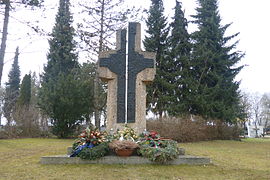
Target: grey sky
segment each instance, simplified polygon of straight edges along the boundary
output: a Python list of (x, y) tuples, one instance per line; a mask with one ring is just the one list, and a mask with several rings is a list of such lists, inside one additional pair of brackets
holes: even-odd
[[(237, 50), (244, 51), (246, 54), (241, 63), (248, 65), (237, 77), (238, 80), (242, 80), (241, 89), (251, 92), (258, 92), (262, 93), (266, 92), (270, 92), (270, 84), (268, 78), (270, 75), (270, 70), (268, 70), (270, 65), (270, 54), (268, 49), (270, 40), (270, 25), (268, 8), (270, 7), (270, 0), (220, 0), (219, 5), (220, 14), (222, 18), (222, 24), (233, 23), (228, 30), (227, 33), (229, 35), (240, 32), (238, 38), (240, 41)], [(20, 61), (22, 76), (30, 71), (34, 71), (41, 72), (43, 68), (43, 64), (46, 63), (46, 54), (48, 51), (47, 37), (40, 37), (37, 35), (31, 36), (30, 40), (27, 32), (34, 33), (26, 25), (18, 22), (18, 21), (23, 21), (24, 17), (28, 18), (30, 15), (33, 20), (38, 20), (42, 21), (44, 20), (40, 18), (42, 14), (46, 14), (48, 17), (45, 21), (47, 23), (38, 23), (47, 31), (51, 31), (54, 21), (57, 8), (48, 12), (36, 12), (34, 18), (31, 13), (21, 9), (18, 13), (12, 13), (12, 16), (18, 19), (11, 18), (9, 29), (10, 31), (3, 75), (3, 79), (5, 82), (13, 59), (16, 46), (19, 45), (21, 50)], [(187, 19), (191, 20), (190, 15), (195, 14), (196, 13), (195, 9), (197, 5), (195, 0), (182, 0), (183, 6), (185, 10)], [(175, 0), (164, 0), (165, 14), (170, 18), (173, 14), (173, 8), (175, 4)], [(148, 9), (151, 0), (126, 0), (127, 4), (132, 5), (141, 6)], [(51, 0), (50, 5), (52, 7), (59, 3), (55, 0)], [(197, 28), (193, 25), (190, 25), (189, 30), (191, 32)], [(0, 22), (2, 28), (3, 19)]]

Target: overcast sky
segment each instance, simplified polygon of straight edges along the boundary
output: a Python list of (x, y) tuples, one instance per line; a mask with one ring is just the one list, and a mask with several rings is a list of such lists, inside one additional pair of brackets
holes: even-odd
[[(266, 92), (270, 92), (270, 83), (269, 79), (270, 75), (270, 54), (269, 50), (270, 36), (270, 27), (269, 14), (270, 0), (220, 0), (219, 5), (219, 9), (222, 20), (222, 24), (233, 23), (229, 28), (226, 35), (230, 35), (239, 32), (241, 33), (236, 40), (240, 40), (237, 50), (245, 52), (246, 56), (242, 60), (241, 64), (245, 64), (247, 65), (238, 76), (236, 80), (241, 80), (241, 89), (248, 92), (258, 92), (262, 93)], [(48, 51), (48, 45), (47, 41), (48, 37), (35, 34), (26, 24), (21, 22), (31, 17), (32, 21), (42, 21), (38, 23), (47, 31), (51, 31), (55, 19), (56, 7), (58, 0), (47, 0), (47, 4), (49, 2), (51, 10), (44, 12), (36, 11), (35, 16), (33, 16), (31, 11), (26, 11), (19, 8), (17, 13), (12, 12), (10, 21), (8, 41), (3, 76), (3, 81), (5, 82), (12, 63), (16, 46), (19, 46), (21, 51), (20, 60), (19, 58), (22, 77), (30, 71), (42, 72), (43, 66), (47, 61), (46, 59), (46, 55)], [(182, 0), (184, 10), (187, 19), (192, 20), (190, 16), (196, 13), (195, 8), (197, 7), (196, 0)], [(165, 11), (165, 15), (170, 18), (173, 14), (173, 8), (175, 5), (175, 0), (164, 0)], [(150, 0), (125, 0), (130, 5), (142, 6), (144, 8), (148, 8), (150, 4)], [(194, 25), (190, 25), (189, 30), (190, 32), (194, 31), (196, 27)], [(3, 23), (3, 19), (0, 22), (1, 28)], [(43, 15), (47, 19), (39, 18)], [(29, 32), (31, 36), (28, 35)]]

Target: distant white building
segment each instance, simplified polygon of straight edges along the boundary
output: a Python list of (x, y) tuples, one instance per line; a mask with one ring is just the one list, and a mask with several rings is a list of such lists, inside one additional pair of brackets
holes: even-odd
[(264, 126), (261, 126), (257, 125), (256, 127), (255, 123), (246, 123), (247, 131), (247, 137), (252, 138), (258, 137), (262, 137), (262, 136), (264, 132), (263, 133)]

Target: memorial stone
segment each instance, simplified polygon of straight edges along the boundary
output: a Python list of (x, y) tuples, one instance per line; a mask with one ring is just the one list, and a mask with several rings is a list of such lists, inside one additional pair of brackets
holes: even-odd
[(117, 45), (116, 50), (103, 52), (99, 55), (99, 65), (98, 70), (99, 76), (103, 81), (108, 83), (107, 108), (107, 131), (115, 131), (122, 128), (124, 124), (128, 124), (128, 126), (134, 128), (139, 133), (143, 132), (146, 128), (146, 84), (154, 80), (155, 72), (155, 53), (149, 52), (145, 52), (141, 50), (141, 27), (139, 23), (129, 23), (128, 30), (128, 37), (126, 28), (117, 32)]

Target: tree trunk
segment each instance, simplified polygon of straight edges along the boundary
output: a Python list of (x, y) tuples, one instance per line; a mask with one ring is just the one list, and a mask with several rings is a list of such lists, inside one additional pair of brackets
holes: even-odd
[[(95, 124), (96, 128), (100, 129), (100, 125), (101, 113), (100, 114), (101, 109), (98, 95), (99, 97), (98, 87), (100, 83), (98, 82), (100, 81), (99, 76), (97, 71), (96, 73), (94, 83), (94, 108), (95, 120)], [(104, 27), (104, 5), (105, 1), (103, 0), (102, 0), (101, 9), (100, 29), (99, 46), (98, 54), (100, 54), (102, 51), (103, 47), (103, 43)], [(99, 64), (99, 61), (97, 61), (97, 68)]]
[(159, 119), (162, 120), (163, 116), (162, 117), (163, 112), (161, 111), (158, 112), (159, 116)]
[(6, 45), (8, 30), (9, 15), (10, 9), (10, 0), (3, 0), (4, 5), (5, 4), (4, 21), (3, 25), (2, 38), (0, 52), (0, 84), (1, 86), (2, 75), (4, 63), (4, 59), (6, 47)]
[[(1, 85), (2, 79), (2, 75), (4, 63), (4, 58), (6, 47), (7, 36), (9, 16), (10, 8), (10, 0), (3, 0), (3, 2), (5, 5), (4, 20), (2, 34), (2, 38), (0, 50), (0, 87)], [(0, 126), (1, 124), (1, 120), (2, 114), (1, 112), (0, 119)]]
[(258, 138), (259, 137), (258, 134), (258, 129), (257, 122), (255, 122), (255, 133), (256, 133), (255, 137)]
[(100, 116), (100, 112), (98, 108), (96, 106), (95, 109), (95, 113), (94, 111), (95, 117), (95, 124), (96, 128), (100, 129), (100, 118), (101, 120)]

